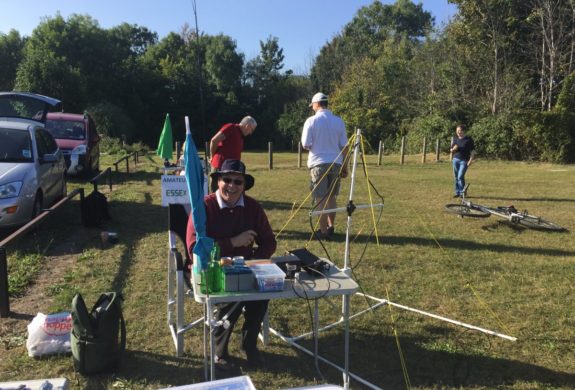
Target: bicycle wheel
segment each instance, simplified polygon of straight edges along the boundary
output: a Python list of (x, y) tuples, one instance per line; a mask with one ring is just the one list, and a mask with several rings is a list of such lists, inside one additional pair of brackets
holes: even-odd
[(461, 204), (445, 204), (445, 210), (450, 213), (457, 214), (463, 217), (486, 218), (490, 216), (491, 214), (487, 212), (465, 205)]
[(521, 216), (518, 220), (517, 223), (528, 228), (533, 229), (539, 230), (560, 231), (565, 231), (566, 229), (558, 225), (551, 222), (545, 220), (539, 217), (526, 214)]

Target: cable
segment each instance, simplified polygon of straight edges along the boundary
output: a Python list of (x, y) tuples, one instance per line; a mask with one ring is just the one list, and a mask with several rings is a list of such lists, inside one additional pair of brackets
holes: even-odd
[[(310, 301), (313, 300), (308, 297), (306, 290), (305, 285), (301, 282), (299, 277), (300, 273), (296, 272), (294, 279), (294, 283), (292, 285), (292, 289), (296, 295), (301, 298), (305, 299), (308, 308), (308, 312), (310, 320), (312, 330), (312, 342), (314, 346), (314, 365), (319, 376), (322, 382), (326, 382), (325, 378), (323, 375), (319, 366), (317, 356), (318, 356), (317, 345), (317, 341), (318, 331), (316, 328), (313, 314)], [(300, 295), (295, 288), (296, 282), (297, 282), (302, 289), (304, 296)], [(318, 299), (319, 298), (313, 298)]]

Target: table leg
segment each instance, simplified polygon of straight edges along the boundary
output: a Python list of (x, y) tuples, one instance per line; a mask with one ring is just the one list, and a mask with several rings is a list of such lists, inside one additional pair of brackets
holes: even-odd
[(343, 313), (344, 329), (345, 336), (344, 347), (345, 351), (344, 356), (344, 370), (343, 375), (344, 389), (349, 390), (349, 384), (350, 380), (349, 375), (349, 310), (350, 296), (346, 294), (343, 297), (343, 305), (342, 309)]

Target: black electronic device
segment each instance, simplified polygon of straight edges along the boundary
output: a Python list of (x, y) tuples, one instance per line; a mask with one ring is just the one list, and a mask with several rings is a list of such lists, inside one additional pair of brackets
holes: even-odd
[(286, 256), (286, 257), (274, 260), (274, 262), (286, 275), (286, 279), (293, 279), (296, 272), (300, 272), (301, 268), (302, 261), (300, 259), (293, 256)]
[(305, 248), (300, 248), (293, 250), (289, 251), (289, 253), (299, 258), (302, 263), (301, 268), (307, 272), (311, 276), (316, 277), (320, 277), (325, 276), (326, 272), (329, 271), (330, 265), (326, 261), (322, 260), (316, 255), (311, 252)]

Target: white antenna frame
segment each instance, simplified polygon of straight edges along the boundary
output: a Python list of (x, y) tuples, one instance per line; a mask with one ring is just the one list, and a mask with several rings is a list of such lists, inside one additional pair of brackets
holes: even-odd
[[(363, 296), (372, 300), (377, 301), (377, 303), (362, 311), (347, 317), (347, 322), (343, 321), (346, 313), (349, 313), (349, 299), (342, 299), (342, 318), (335, 322), (317, 330), (319, 332), (329, 329), (343, 322), (345, 322), (345, 326), (349, 327), (349, 320), (368, 312), (372, 311), (378, 307), (387, 304), (394, 307), (424, 315), (433, 318), (456, 325), (508, 340), (513, 341), (517, 341), (516, 337), (510, 336), (497, 332), (431, 313), (389, 301), (389, 300), (375, 297), (359, 292), (354, 293)], [(352, 213), (356, 209), (383, 207), (383, 204), (363, 205), (357, 206), (353, 205), (353, 196), (355, 184), (355, 175), (357, 164), (357, 160), (359, 145), (361, 138), (361, 130), (357, 128), (355, 141), (353, 147), (353, 161), (351, 177), (349, 198), (347, 206), (338, 208), (313, 211), (308, 214), (311, 216), (316, 216), (330, 213), (346, 211), (348, 213), (346, 231), (346, 235), (344, 257), (344, 272), (351, 277), (352, 270), (349, 265), (350, 241), (350, 233), (352, 222)], [(380, 390), (382, 389), (350, 373), (352, 377), (361, 383), (372, 389)], [(334, 365), (334, 367), (344, 373), (344, 383), (348, 385), (349, 379), (345, 377), (345, 368), (339, 367)], [(348, 367), (347, 356), (346, 357), (345, 366)], [(348, 347), (348, 340), (346, 340), (346, 351)], [(299, 336), (304, 337), (305, 335)]]

